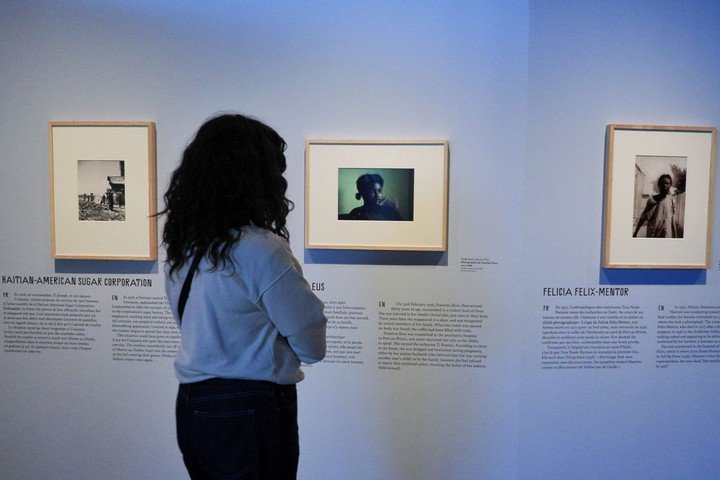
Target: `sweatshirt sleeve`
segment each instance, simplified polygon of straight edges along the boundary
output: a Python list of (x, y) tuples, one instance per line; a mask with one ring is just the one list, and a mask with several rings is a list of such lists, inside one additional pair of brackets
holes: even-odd
[(324, 358), (326, 351), (326, 326), (327, 320), (323, 312), (324, 306), (322, 302), (312, 291), (309, 284), (302, 275), (299, 265), (294, 264), (269, 287), (262, 294), (259, 299), (259, 305), (267, 314), (282, 336), (286, 338), (289, 345), (300, 361), (308, 364), (318, 362)]

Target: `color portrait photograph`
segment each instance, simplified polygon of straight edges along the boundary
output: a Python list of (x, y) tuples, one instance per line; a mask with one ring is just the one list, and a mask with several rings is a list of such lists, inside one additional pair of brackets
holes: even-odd
[(414, 169), (394, 168), (366, 169), (356, 168), (340, 168), (338, 172), (338, 220), (413, 221)]

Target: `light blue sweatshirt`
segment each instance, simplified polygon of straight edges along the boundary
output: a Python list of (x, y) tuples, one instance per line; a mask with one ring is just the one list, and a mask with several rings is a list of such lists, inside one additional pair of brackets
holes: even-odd
[[(234, 264), (213, 272), (208, 258), (203, 258), (194, 277), (182, 320), (180, 347), (175, 360), (176, 375), (180, 383), (192, 383), (215, 377), (264, 380), (282, 384), (294, 384), (305, 378), (299, 363), (316, 363), (326, 355), (326, 319), (323, 313), (323, 303), (314, 295), (286, 241), (269, 231), (254, 227), (243, 227), (240, 239), (229, 252)], [(171, 278), (167, 274), (169, 268), (166, 263), (166, 291), (174, 317), (178, 322), (178, 301), (189, 266), (189, 262)]]

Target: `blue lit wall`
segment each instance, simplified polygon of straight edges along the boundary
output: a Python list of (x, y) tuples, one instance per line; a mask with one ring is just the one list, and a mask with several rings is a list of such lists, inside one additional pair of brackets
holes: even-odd
[[(538, 368), (542, 287), (597, 285), (600, 281), (604, 136), (606, 123), (720, 125), (720, 6), (717, 1), (679, 2), (402, 1), (374, 2), (176, 1), (0, 0), (0, 192), (0, 274), (49, 275), (60, 267), (50, 259), (47, 122), (51, 120), (152, 120), (157, 125), (158, 191), (162, 191), (186, 143), (203, 120), (219, 110), (234, 110), (257, 116), (275, 127), (287, 141), (289, 196), (297, 205), (289, 220), (292, 247), (310, 281), (324, 283), (323, 299), (367, 306), (371, 317), (379, 300), (482, 303), (488, 317), (481, 334), (488, 345), (488, 367), (476, 370), (407, 369), (396, 373), (378, 371), (370, 360), (360, 367), (313, 365), (300, 387), (301, 479), (468, 479), (717, 478), (719, 470), (715, 448), (720, 442), (718, 367), (655, 371), (646, 367), (618, 372), (543, 372)], [(130, 366), (107, 360), (108, 335), (94, 354), (18, 356), (0, 352), (0, 413), (4, 419), (0, 447), (0, 478), (143, 479), (185, 478), (174, 436), (173, 404), (176, 386), (170, 362)], [(303, 251), (304, 139), (315, 138), (446, 139), (450, 141), (449, 243), (446, 255), (406, 265), (324, 263)], [(662, 301), (719, 303), (717, 269), (704, 275), (698, 285), (635, 286), (632, 301), (649, 312)], [(460, 273), (461, 257), (490, 259), (494, 265), (474, 274)], [(371, 357), (378, 331), (368, 328), (363, 339)], [(162, 281), (155, 265), (152, 295), (163, 295)], [(110, 293), (102, 292), (100, 306), (108, 309)], [(89, 273), (89, 265), (61, 265)], [(652, 367), (652, 348), (643, 353)]]
[[(720, 94), (716, 86), (720, 71), (720, 4), (715, 1), (683, 2), (531, 2), (530, 9), (528, 116), (524, 226), (528, 317), (537, 318), (542, 305), (569, 302), (542, 296), (542, 287), (598, 285), (605, 275), (601, 268), (601, 248), (605, 126), (611, 123), (720, 126)], [(643, 366), (618, 372), (582, 371), (566, 374), (538, 370), (540, 323), (528, 321), (524, 330), (524, 384), (521, 405), (520, 464), (521, 478), (646, 479), (705, 479), (718, 477), (716, 446), (720, 440), (718, 406), (720, 385), (717, 367), (699, 365), (663, 370), (655, 368), (654, 342), (643, 342)], [(644, 309), (652, 337), (658, 305), (718, 304), (718, 217), (715, 213), (713, 256), (715, 267), (706, 273), (682, 272), (692, 285), (671, 285), (680, 278), (673, 272), (608, 272), (631, 289), (630, 299), (572, 299), (574, 304), (634, 304)], [(643, 278), (642, 285), (632, 285), (634, 278)]]

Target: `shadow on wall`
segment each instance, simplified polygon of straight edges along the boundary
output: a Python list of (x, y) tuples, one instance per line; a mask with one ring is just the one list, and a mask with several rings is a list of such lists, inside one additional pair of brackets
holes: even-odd
[(706, 270), (690, 269), (685, 270), (675, 269), (614, 269), (600, 268), (599, 283), (602, 285), (706, 285), (707, 275)]
[(416, 265), (447, 266), (447, 252), (396, 251), (342, 250), (306, 249), (304, 256), (305, 263), (312, 264), (346, 264), (369, 265)]
[(154, 274), (158, 273), (158, 261), (152, 261), (87, 260), (86, 260), (55, 260), (55, 273), (76, 274), (84, 273), (87, 274)]

